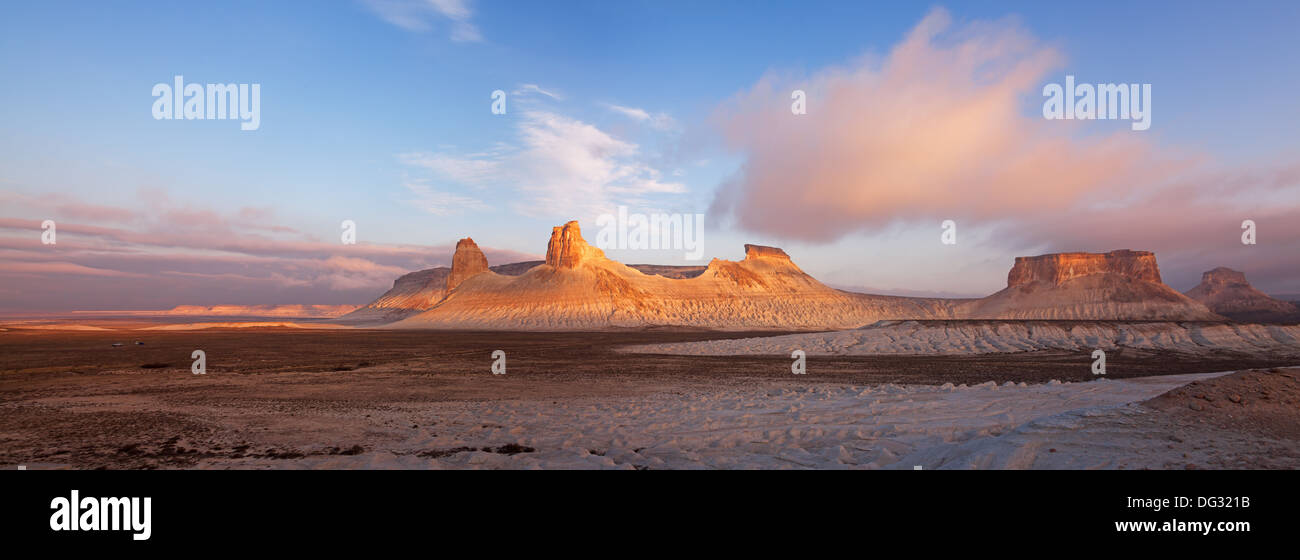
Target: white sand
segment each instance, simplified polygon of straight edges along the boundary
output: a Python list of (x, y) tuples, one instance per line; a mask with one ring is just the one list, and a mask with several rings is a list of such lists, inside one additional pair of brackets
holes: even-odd
[(942, 322), (882, 321), (869, 326), (851, 330), (778, 336), (632, 346), (621, 349), (630, 352), (696, 355), (788, 355), (797, 348), (811, 355), (948, 355), (1045, 350), (1090, 351), (1096, 349), (1108, 350), (1119, 347), (1194, 353), (1223, 350), (1283, 356), (1300, 356), (1300, 325), (1282, 325), (1164, 322), (1129, 323), (1111, 322), (1062, 323), (1042, 321), (1008, 322), (964, 321)]
[[(730, 469), (743, 468), (893, 469), (1040, 468), (1181, 468), (1188, 464), (1205, 464), (1213, 453), (1252, 450), (1258, 438), (1232, 435), (1220, 442), (1200, 435), (1181, 438), (1158, 412), (1134, 404), (1191, 381), (1223, 374), (1195, 374), (1134, 379), (1036, 385), (914, 386), (773, 385), (769, 388), (682, 391), (610, 400), (516, 401), (440, 404), (428, 409), (422, 426), (380, 452), (369, 451), (355, 456), (313, 456), (296, 460), (221, 460), (200, 465), (209, 468), (616, 468)], [(420, 451), (494, 447), (512, 443), (535, 448), (533, 452), (510, 455), (467, 450), (436, 459), (418, 456)], [(1277, 464), (1253, 464), (1257, 468), (1294, 468), (1296, 458), (1290, 455)]]

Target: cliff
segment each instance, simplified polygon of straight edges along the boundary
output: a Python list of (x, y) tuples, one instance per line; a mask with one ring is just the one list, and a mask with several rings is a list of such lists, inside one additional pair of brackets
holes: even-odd
[(453, 257), (451, 269), (446, 281), (445, 292), (450, 292), (458, 286), (466, 279), (478, 274), (489, 271), (488, 261), (483, 253), (472, 239), (467, 237), (458, 241)]
[(1223, 320), (1202, 304), (1177, 292), (1162, 282), (1154, 254), (1146, 251), (1117, 250), (1104, 253), (1071, 252), (1017, 258), (1008, 275), (1007, 287), (999, 292), (961, 306), (957, 315), (972, 319), (1135, 320)]
[(1203, 273), (1201, 283), (1187, 292), (1187, 296), (1200, 302), (1216, 313), (1238, 321), (1257, 322), (1287, 322), (1300, 321), (1300, 308), (1291, 303), (1273, 298), (1256, 289), (1248, 282), (1244, 273), (1224, 267), (1220, 267)]
[(1085, 253), (1081, 252), (1061, 253), (1027, 257), (1017, 257), (1008, 277), (1008, 287), (1026, 285), (1035, 282), (1041, 282), (1059, 286), (1070, 280), (1096, 274), (1113, 274), (1137, 281), (1163, 283), (1161, 278), (1154, 253), (1145, 251), (1118, 250), (1105, 253)]

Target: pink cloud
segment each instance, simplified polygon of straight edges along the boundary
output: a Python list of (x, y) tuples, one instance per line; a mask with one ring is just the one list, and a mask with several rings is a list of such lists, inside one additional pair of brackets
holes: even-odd
[[(268, 209), (242, 209), (230, 217), (214, 211), (186, 209), (164, 196), (151, 196), (151, 212), (141, 213), (131, 226), (105, 225), (129, 210), (101, 207), (99, 223), (84, 223), (56, 212), (70, 203), (60, 196), (27, 196), (1, 192), (5, 199), (18, 201), (6, 211), (43, 218), (0, 218), (0, 310), (157, 309), (182, 304), (362, 304), (374, 298), (405, 272), (449, 264), (455, 240), (436, 245), (341, 244), (308, 239), (292, 228), (266, 226), (273, 213)], [(537, 257), (513, 251), (484, 249), (494, 264), (531, 260)], [(47, 217), (57, 219), (57, 244), (44, 246), (41, 241), (41, 220)]]
[[(1270, 286), (1300, 288), (1295, 248), (1299, 248), (1300, 165), (1267, 160), (1248, 169), (1226, 169), (1209, 155), (1158, 144), (1151, 132), (1133, 132), (1128, 125), (1044, 119), (1040, 113), (1042, 84), (1063, 79), (1063, 54), (1008, 22), (953, 23), (947, 12), (934, 9), (892, 50), (802, 77), (770, 73), (720, 107), (714, 118), (729, 147), (745, 157), (741, 170), (718, 189), (711, 210), (745, 229), (799, 241), (829, 242), (854, 234), (881, 232), (901, 223), (937, 228), (942, 219), (992, 230), (991, 242), (1010, 251), (1028, 249), (1100, 251), (1125, 247), (1158, 251), (1163, 266), (1188, 279), (1218, 264), (1241, 266)], [(1255, 218), (1272, 237), (1247, 253), (1239, 241), (1241, 219)], [(807, 93), (807, 114), (791, 114), (792, 90)]]
[[(1024, 101), (1036, 91), (1050, 71), (1060, 67), (1063, 56), (1008, 24), (974, 24), (954, 29), (947, 12), (936, 9), (885, 57), (864, 57), (845, 67), (827, 69), (803, 80), (768, 75), (720, 109), (718, 119), (728, 143), (748, 156), (743, 170), (718, 193), (713, 208), (733, 214), (741, 227), (799, 239), (828, 242), (855, 231), (874, 231), (896, 220), (967, 218), (985, 220), (1073, 208), (1099, 196), (1118, 196), (1136, 180), (1149, 180), (1184, 167), (1185, 163), (1157, 152), (1137, 134), (1123, 133), (1079, 139), (1070, 136), (1074, 125), (1026, 114)], [(808, 94), (807, 114), (791, 114), (791, 91), (801, 89)]]

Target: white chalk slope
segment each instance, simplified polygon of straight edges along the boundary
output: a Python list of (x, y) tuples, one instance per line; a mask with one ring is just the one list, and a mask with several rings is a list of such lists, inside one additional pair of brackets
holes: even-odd
[[(409, 452), (370, 452), (353, 456), (315, 455), (295, 461), (302, 468), (611, 469), (914, 469), (1003, 469), (1054, 468), (1167, 469), (1209, 463), (1212, 455), (1251, 449), (1259, 443), (1254, 435), (1237, 434), (1230, 440), (1175, 445), (1156, 411), (1134, 404), (1196, 380), (1221, 374), (1195, 374), (1083, 383), (945, 385), (940, 387), (887, 385), (870, 387), (821, 384), (731, 389), (690, 389), (614, 399), (522, 400), (435, 403), (426, 412), (436, 418), (438, 433), (415, 436), (396, 444)], [(508, 444), (524, 445), (533, 451), (510, 455), (467, 450), (434, 460), (418, 456), (418, 450), (496, 447)], [(245, 468), (287, 464), (280, 458), (211, 461), (209, 468)], [(1277, 464), (1254, 463), (1264, 468), (1294, 468), (1292, 457)]]
[(969, 321), (883, 321), (860, 329), (766, 337), (631, 346), (622, 350), (630, 352), (699, 355), (788, 355), (797, 348), (811, 355), (945, 355), (1054, 350), (1076, 351), (1125, 347), (1138, 349), (1200, 353), (1228, 351), (1271, 356), (1300, 356), (1300, 326), (1217, 323), (1168, 322)]

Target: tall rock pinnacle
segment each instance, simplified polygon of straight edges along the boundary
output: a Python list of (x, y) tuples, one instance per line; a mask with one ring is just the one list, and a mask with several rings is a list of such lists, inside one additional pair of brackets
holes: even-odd
[(489, 269), (488, 261), (483, 253), (472, 239), (467, 237), (458, 241), (452, 261), (451, 271), (447, 279), (446, 290), (450, 292), (465, 280)]
[(594, 258), (604, 259), (603, 251), (588, 244), (583, 238), (577, 221), (571, 221), (562, 226), (554, 227), (548, 245), (545, 263), (558, 269), (569, 269), (574, 268), (584, 260)]

